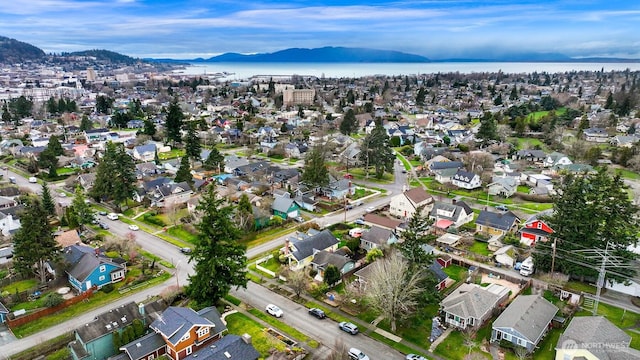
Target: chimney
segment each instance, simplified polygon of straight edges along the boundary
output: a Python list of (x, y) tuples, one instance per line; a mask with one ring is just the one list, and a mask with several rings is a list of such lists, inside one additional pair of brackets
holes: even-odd
[(242, 336), (241, 335), (242, 339), (246, 344), (250, 344), (252, 343), (252, 339), (251, 335), (250, 335), (246, 333), (245, 332)]
[(452, 199), (452, 203), (454, 206), (457, 202), (457, 199), (455, 198)]
[(139, 313), (143, 316), (145, 316), (145, 305), (142, 303), (141, 302), (138, 306)]

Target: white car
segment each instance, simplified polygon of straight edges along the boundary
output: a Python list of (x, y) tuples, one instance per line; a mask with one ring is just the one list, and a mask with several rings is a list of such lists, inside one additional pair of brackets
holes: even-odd
[(369, 360), (369, 357), (360, 350), (355, 348), (350, 348), (348, 354), (350, 359), (355, 360)]
[(279, 318), (283, 316), (283, 311), (277, 306), (273, 304), (268, 304), (266, 307), (266, 312), (271, 315), (277, 317), (275, 318)]
[(29, 177), (28, 181), (30, 182), (28, 183), (37, 183), (37, 178), (35, 177)]
[(132, 224), (128, 226), (129, 229), (133, 231), (135, 231), (139, 230), (139, 227), (137, 225), (133, 224)]
[(107, 216), (108, 219), (113, 220), (118, 220), (119, 218), (118, 214), (114, 213), (109, 213)]
[(371, 213), (375, 211), (376, 209), (375, 207), (371, 206), (369, 207), (367, 207), (366, 210), (367, 213)]

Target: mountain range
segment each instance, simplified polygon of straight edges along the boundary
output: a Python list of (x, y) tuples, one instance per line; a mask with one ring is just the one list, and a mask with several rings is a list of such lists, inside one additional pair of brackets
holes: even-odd
[[(236, 53), (226, 53), (208, 58), (184, 59), (152, 58), (138, 59), (107, 50), (90, 50), (60, 54), (55, 56), (63, 57), (70, 56), (91, 56), (100, 61), (108, 61), (114, 63), (130, 64), (140, 61), (146, 61), (176, 63), (218, 62), (269, 63), (301, 63), (306, 62), (329, 63), (415, 63), (438, 62), (640, 62), (640, 59), (606, 58), (574, 58), (558, 53), (530, 53), (524, 52), (478, 59), (464, 58), (457, 58), (433, 60), (423, 56), (397, 51), (362, 48), (339, 47), (308, 48), (291, 48), (269, 53), (244, 54)], [(45, 61), (49, 55), (39, 48), (30, 44), (6, 37), (0, 36), (0, 62), (11, 63), (30, 61)]]

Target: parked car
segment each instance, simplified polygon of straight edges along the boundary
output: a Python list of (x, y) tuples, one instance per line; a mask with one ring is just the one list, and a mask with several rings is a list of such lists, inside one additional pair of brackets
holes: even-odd
[(323, 310), (316, 308), (310, 308), (308, 312), (309, 314), (319, 319), (325, 319), (326, 317), (326, 315)]
[(340, 322), (339, 324), (339, 328), (344, 331), (352, 334), (353, 335), (357, 334), (359, 330), (358, 331), (358, 327), (354, 324), (350, 322)]
[(294, 218), (295, 221), (301, 223), (305, 222), (305, 220), (302, 216), (298, 216)]
[(348, 354), (349, 354), (349, 358), (353, 360), (369, 360), (369, 358), (365, 353), (358, 349), (354, 348), (350, 348)]
[(348, 173), (343, 176), (345, 179), (353, 179), (353, 175)]
[(16, 178), (12, 176), (10, 177), (9, 178), (9, 182), (13, 184), (16, 184)]
[(109, 213), (107, 216), (108, 219), (113, 220), (118, 220), (119, 218), (118, 214), (114, 213)]
[(354, 223), (358, 225), (365, 225), (365, 222), (363, 218), (359, 218), (355, 220)]
[(508, 207), (505, 205), (499, 205), (495, 207), (497, 210), (502, 211), (508, 211)]
[(408, 354), (405, 359), (408, 360), (428, 360), (424, 357), (416, 354)]
[(190, 254), (192, 251), (192, 249), (188, 247), (184, 247), (180, 248), (180, 251), (184, 254)]
[(103, 222), (99, 222), (99, 226), (101, 229), (105, 229), (105, 230), (109, 229), (109, 228), (108, 224), (107, 224)]
[(375, 207), (371, 206), (369, 207), (367, 207), (366, 210), (367, 213), (371, 213), (375, 211), (376, 209)]
[(137, 225), (133, 224), (132, 224), (128, 226), (129, 229), (133, 231), (135, 231), (139, 230), (139, 227)]
[(35, 177), (29, 177), (28, 181), (30, 182), (28, 183), (37, 183), (37, 178)]
[(361, 206), (365, 203), (362, 201), (358, 201), (353, 204), (356, 206)]
[(98, 214), (102, 216), (108, 215), (107, 214), (107, 212), (105, 211), (99, 211)]
[(273, 304), (268, 304), (266, 307), (266, 312), (271, 315), (277, 318), (279, 318), (283, 316), (283, 311), (277, 306)]

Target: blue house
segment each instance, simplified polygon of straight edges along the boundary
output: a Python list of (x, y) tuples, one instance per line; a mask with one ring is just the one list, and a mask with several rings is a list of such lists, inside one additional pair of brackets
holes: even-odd
[(0, 302), (0, 324), (4, 323), (6, 320), (7, 316), (9, 312), (7, 308)]
[(82, 245), (71, 245), (65, 249), (65, 258), (72, 265), (67, 272), (69, 278), (69, 282), (74, 288), (80, 292), (84, 292), (93, 287), (101, 288), (105, 285), (118, 282), (125, 278), (126, 270), (126, 265), (124, 260), (118, 259), (112, 259), (103, 255), (99, 249), (94, 249), (90, 247)]

